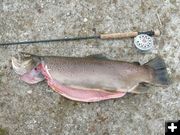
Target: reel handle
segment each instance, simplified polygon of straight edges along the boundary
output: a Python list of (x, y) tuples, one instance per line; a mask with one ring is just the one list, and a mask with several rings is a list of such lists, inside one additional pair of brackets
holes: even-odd
[(139, 32), (132, 32), (118, 33), (106, 34), (102, 34), (100, 35), (100, 39), (115, 39), (130, 38), (135, 37), (140, 34), (146, 34), (150, 36), (160, 36), (160, 32), (158, 29), (153, 31)]

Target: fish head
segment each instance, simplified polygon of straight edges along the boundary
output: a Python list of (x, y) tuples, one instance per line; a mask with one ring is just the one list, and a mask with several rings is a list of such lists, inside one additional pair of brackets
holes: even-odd
[(32, 56), (27, 54), (21, 53), (17, 53), (19, 54), (14, 55), (11, 60), (12, 60), (12, 66), (14, 70), (17, 74), (22, 75), (30, 71), (34, 68), (35, 64), (35, 62), (32, 57)]
[(37, 83), (44, 80), (44, 77), (42, 73), (41, 72), (40, 59), (30, 54), (27, 53), (23, 53), (21, 52), (17, 54), (12, 57), (12, 66), (14, 70), (17, 74), (21, 76), (21, 80), (25, 81), (26, 83), (33, 84)]

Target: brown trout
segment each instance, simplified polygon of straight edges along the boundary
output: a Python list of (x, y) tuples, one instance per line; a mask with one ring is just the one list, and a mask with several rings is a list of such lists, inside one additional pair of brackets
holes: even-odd
[(12, 62), (13, 68), (17, 74), (21, 75), (21, 79), (26, 82), (30, 84), (34, 84), (44, 80), (47, 80), (49, 86), (59, 93), (67, 98), (78, 101), (88, 102), (92, 102), (121, 97), (128, 93), (132, 93), (147, 92), (147, 89), (143, 89), (142, 91), (138, 91), (139, 86), (143, 83), (147, 83), (156, 85), (161, 86), (165, 86), (170, 83), (165, 64), (164, 60), (159, 56), (151, 60), (147, 64), (141, 65), (137, 62), (130, 63), (121, 61), (111, 60), (101, 57), (97, 56), (77, 57), (67, 57), (45, 56), (38, 56), (30, 54), (21, 53), (18, 56), (12, 57)]

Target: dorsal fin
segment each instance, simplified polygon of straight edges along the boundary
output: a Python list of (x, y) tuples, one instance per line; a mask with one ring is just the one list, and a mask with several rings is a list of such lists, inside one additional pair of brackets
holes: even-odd
[(133, 64), (140, 65), (142, 65), (138, 62), (133, 62)]
[(92, 54), (94, 55), (89, 55), (85, 57), (88, 58), (92, 58), (97, 59), (110, 60), (102, 54)]

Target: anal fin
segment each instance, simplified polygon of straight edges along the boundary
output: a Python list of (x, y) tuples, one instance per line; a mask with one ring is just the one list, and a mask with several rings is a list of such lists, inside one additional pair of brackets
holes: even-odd
[(141, 83), (135, 87), (130, 93), (138, 94), (142, 94), (149, 93), (148, 90), (150, 86), (149, 86), (145, 83)]

